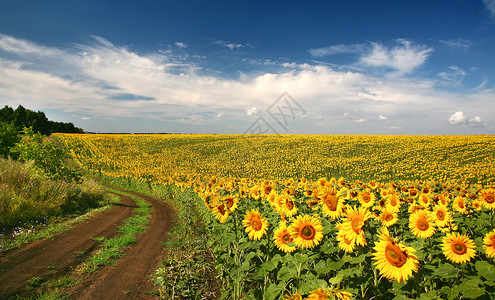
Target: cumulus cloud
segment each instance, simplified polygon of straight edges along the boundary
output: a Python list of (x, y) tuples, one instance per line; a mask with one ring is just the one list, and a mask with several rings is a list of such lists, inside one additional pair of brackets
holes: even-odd
[(451, 115), (448, 121), (452, 124), (459, 125), (467, 125), (471, 127), (483, 127), (487, 126), (487, 124), (483, 122), (480, 116), (476, 116), (472, 118), (468, 118), (463, 111), (458, 111)]
[[(22, 104), (31, 109), (52, 109), (91, 118), (91, 125), (104, 118), (138, 118), (199, 126), (205, 128), (204, 124), (218, 124), (219, 131), (232, 125), (239, 133), (245, 130), (240, 123), (250, 121), (249, 115), (266, 110), (285, 90), (310, 115), (318, 115), (322, 118), (300, 118), (301, 130), (307, 133), (328, 132), (337, 126), (335, 122), (344, 124), (341, 132), (354, 132), (348, 128), (363, 128), (356, 123), (368, 123), (370, 133), (377, 122), (368, 121), (380, 116), (401, 121), (405, 124), (402, 128), (428, 128), (432, 126), (449, 126), (444, 117), (451, 114), (450, 106), (464, 112), (474, 105), (481, 113), (493, 109), (493, 92), (489, 90), (459, 95), (436, 89), (434, 83), (430, 79), (373, 76), (362, 71), (341, 70), (327, 65), (289, 62), (290, 68), (274, 64), (270, 66), (273, 72), (262, 69), (234, 78), (219, 76), (216, 70), (205, 70), (195, 60), (179, 59), (174, 56), (174, 47), (168, 52), (137, 53), (124, 46), (118, 46), (100, 37), (94, 37), (93, 43), (72, 45), (66, 48), (54, 48), (0, 34), (0, 105)], [(464, 117), (465, 124), (492, 124), (491, 115), (480, 115), (480, 119)], [(431, 119), (418, 121), (427, 111)]]
[(467, 120), (467, 119), (463, 111), (458, 111), (451, 115), (448, 121), (452, 124), (465, 124)]
[(380, 114), (378, 117), (380, 120), (385, 121), (388, 119), (386, 116)]

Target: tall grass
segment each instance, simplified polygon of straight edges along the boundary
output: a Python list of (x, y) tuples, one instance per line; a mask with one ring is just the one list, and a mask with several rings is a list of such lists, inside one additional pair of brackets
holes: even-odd
[(90, 180), (83, 181), (81, 184), (75, 184), (52, 180), (48, 178), (35, 169), (31, 163), (23, 163), (7, 159), (0, 159), (0, 228), (8, 229), (16, 226), (41, 220), (48, 217), (83, 212), (87, 210), (98, 206), (105, 201), (104, 193), (94, 181)]

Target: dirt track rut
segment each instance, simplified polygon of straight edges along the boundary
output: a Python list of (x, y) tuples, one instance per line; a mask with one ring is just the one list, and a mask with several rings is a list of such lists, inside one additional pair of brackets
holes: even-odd
[[(99, 214), (93, 218), (76, 226), (74, 229), (56, 236), (52, 239), (36, 242), (5, 255), (0, 265), (0, 299), (14, 299), (19, 295), (24, 296), (26, 281), (35, 276), (40, 277), (42, 281), (68, 273), (85, 259), (98, 244), (93, 238), (98, 237), (110, 238), (117, 235), (119, 226), (123, 220), (131, 216), (135, 203), (130, 197), (119, 195), (122, 203), (105, 212)], [(153, 209), (150, 226), (138, 239), (137, 243), (129, 247), (125, 252), (125, 256), (118, 261), (116, 266), (108, 266), (102, 268), (83, 280), (82, 284), (71, 291), (71, 299), (137, 299), (154, 298), (145, 292), (152, 290), (152, 283), (149, 277), (158, 266), (162, 248), (161, 242), (166, 239), (166, 234), (172, 225), (172, 207), (165, 202), (141, 195), (137, 195), (152, 204)]]

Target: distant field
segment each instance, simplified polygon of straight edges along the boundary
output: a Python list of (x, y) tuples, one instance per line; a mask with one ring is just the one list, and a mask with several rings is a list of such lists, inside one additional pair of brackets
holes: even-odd
[(166, 182), (170, 179), (208, 177), (212, 176), (275, 180), (273, 179), (304, 178), (315, 180), (324, 177), (343, 177), (348, 180), (370, 181), (433, 180), (438, 182), (454, 184), (490, 184), (495, 182), (495, 136), (372, 136), (360, 135), (354, 136), (260, 135), (99, 135), (57, 134), (63, 137), (81, 165), (91, 170), (119, 177), (129, 177)]

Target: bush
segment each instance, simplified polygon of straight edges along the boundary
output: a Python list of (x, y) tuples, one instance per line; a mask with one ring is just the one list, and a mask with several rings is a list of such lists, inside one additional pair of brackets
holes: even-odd
[(20, 138), (18, 133), (13, 124), (4, 122), (0, 122), (0, 156), (5, 158), (11, 155), (10, 151), (13, 146), (20, 141)]
[(33, 161), (33, 165), (43, 171), (44, 174), (49, 177), (56, 180), (62, 180), (68, 182), (79, 182), (81, 179), (81, 172), (71, 169), (68, 164), (70, 156), (68, 151), (61, 142), (57, 142), (54, 137), (48, 139), (39, 133), (34, 133), (32, 127), (24, 128), (22, 132), (24, 136), (20, 142), (16, 144), (12, 151), (18, 154), (20, 160), (27, 161)]

